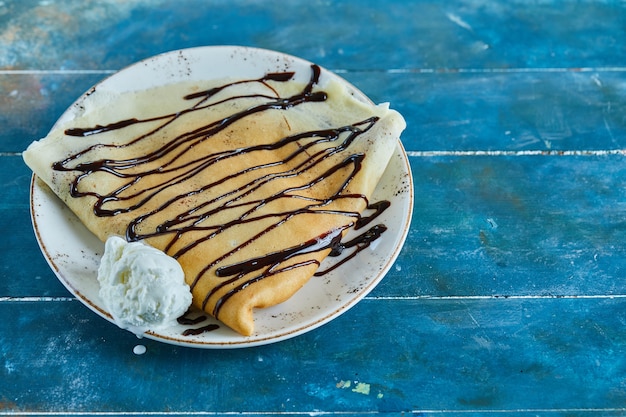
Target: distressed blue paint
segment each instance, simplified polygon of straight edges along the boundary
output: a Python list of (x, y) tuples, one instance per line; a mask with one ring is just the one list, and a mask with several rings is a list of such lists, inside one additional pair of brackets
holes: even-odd
[[(516, 410), (539, 404), (547, 409), (570, 408), (620, 408), (626, 399), (622, 385), (626, 366), (625, 336), (621, 329), (626, 319), (624, 301), (571, 299), (487, 301), (457, 300), (389, 301), (370, 299), (356, 306), (352, 312), (309, 334), (276, 345), (242, 350), (208, 351), (172, 347), (147, 340), (139, 340), (127, 332), (115, 329), (74, 301), (54, 303), (4, 303), (0, 306), (3, 316), (16, 316), (17, 320), (0, 322), (0, 334), (21, 334), (28, 336), (9, 340), (2, 338), (3, 366), (0, 370), (4, 386), (0, 401), (10, 411), (124, 411), (162, 412), (166, 410), (220, 412), (393, 412), (417, 410)], [(145, 344), (147, 353), (140, 356), (133, 354), (134, 345)], [(50, 319), (62, 313), (64, 321)], [(21, 314), (28, 308), (33, 314)]]
[(391, 101), (403, 114), (411, 115), (403, 141), (409, 150), (508, 150), (515, 151), (532, 149), (547, 150), (587, 149), (596, 150), (621, 148), (626, 145), (626, 127), (623, 116), (626, 109), (626, 92), (622, 72), (560, 70), (552, 72), (530, 70), (521, 72), (469, 72), (397, 74), (380, 74), (372, 72), (344, 74), (346, 78), (358, 86), (377, 102)]
[(54, 275), (37, 249), (37, 245), (30, 221), (29, 206), (29, 193), (31, 173), (29, 169), (25, 167), (20, 156), (2, 156), (0, 160), (0, 228), (3, 237), (0, 241), (0, 297), (30, 296), (34, 295), (43, 296), (62, 295), (67, 296), (67, 292), (60, 283), (55, 283)]
[(376, 290), (375, 294), (399, 296), (408, 294), (441, 296), (458, 295), (536, 295), (625, 294), (626, 287), (623, 273), (626, 269), (626, 252), (623, 244), (626, 240), (626, 218), (624, 214), (626, 167), (623, 156), (573, 156), (551, 157), (538, 155), (507, 157), (417, 157), (411, 159), (415, 183), (416, 199), (412, 228), (402, 254), (387, 278)]
[[(622, 116), (626, 111), (626, 86), (622, 80), (623, 72), (591, 71), (579, 72), (560, 70), (556, 72), (454, 73), (382, 73), (378, 71), (342, 72), (343, 76), (377, 102), (390, 102), (409, 119), (403, 142), (408, 150), (430, 151), (435, 150), (565, 150), (574, 149), (599, 150), (626, 147), (626, 122)], [(45, 135), (64, 110), (80, 95), (108, 74), (0, 75), (0, 96), (4, 96), (8, 109), (0, 115), (0, 122), (6, 126), (0, 146), (3, 151), (19, 152), (34, 139)]]
[(0, 123), (3, 127), (0, 137), (0, 152), (20, 152), (34, 140), (44, 137), (64, 111), (81, 95), (108, 74), (77, 74), (69, 75), (47, 74), (0, 74), (0, 96), (3, 110), (0, 114)]
[[(626, 47), (626, 4), (616, 1), (399, 1), (195, 1), (59, 2), (28, 0), (0, 2), (0, 232), (0, 413), (185, 412), (268, 414), (365, 413), (388, 415), (407, 413), (459, 416), (484, 411), (533, 415), (623, 415), (626, 411), (626, 289), (625, 154), (614, 151), (626, 148)], [(54, 277), (37, 248), (28, 213), (29, 172), (19, 154), (31, 141), (44, 135), (68, 105), (100, 79), (137, 60), (172, 49), (213, 44), (239, 44), (286, 51), (335, 70), (378, 102), (390, 101), (408, 120), (403, 142), (410, 154), (416, 197), (413, 223), (404, 249), (384, 280), (366, 299), (340, 318), (308, 334), (274, 345), (231, 351), (207, 351), (175, 347), (137, 338), (99, 318), (72, 297)], [(138, 343), (148, 347), (143, 356), (132, 353)]]
[(16, 41), (7, 45), (7, 53), (0, 57), (0, 68), (19, 68), (118, 69), (135, 61), (166, 50), (200, 45), (221, 44), (253, 45), (296, 54), (334, 68), (364, 69), (415, 68), (603, 67), (623, 66), (626, 50), (620, 41), (625, 33), (624, 4), (616, 1), (578, 2), (559, 0), (529, 4), (525, 1), (489, 2), (470, 0), (441, 3), (430, 1), (307, 1), (301, 0), (285, 2), (280, 6), (252, 0), (232, 2), (207, 2), (188, 0), (175, 2), (138, 0), (118, 3), (95, 1), (75, 3), (32, 1), (7, 2), (3, 6), (6, 12), (0, 24), (15, 31)]

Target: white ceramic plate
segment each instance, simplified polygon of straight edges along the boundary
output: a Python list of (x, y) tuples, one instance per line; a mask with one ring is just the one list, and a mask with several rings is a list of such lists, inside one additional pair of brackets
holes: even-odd
[[(280, 305), (255, 312), (255, 335), (244, 337), (221, 324), (217, 330), (190, 336), (181, 335), (185, 330), (219, 322), (210, 318), (197, 325), (179, 325), (157, 332), (147, 332), (146, 337), (168, 343), (203, 348), (225, 348), (253, 346), (280, 341), (314, 329), (345, 312), (365, 296), (379, 283), (396, 259), (408, 233), (413, 203), (413, 187), (408, 158), (399, 140), (395, 153), (371, 201), (389, 200), (392, 204), (376, 221), (389, 227), (382, 237), (352, 260), (329, 273), (319, 277), (314, 277), (293, 297)], [(171, 52), (153, 57), (126, 68), (99, 83), (96, 88), (123, 92), (186, 80), (200, 80), (223, 78), (229, 76), (246, 78), (259, 77), (268, 72), (295, 71), (307, 80), (311, 63), (295, 57), (272, 51), (242, 47), (221, 46), (195, 48)], [(97, 270), (104, 247), (103, 243), (87, 230), (76, 216), (34, 175), (31, 185), (31, 213), (36, 236), (43, 254), (59, 279), (74, 296), (102, 317), (113, 322), (98, 294)], [(89, 94), (88, 92), (66, 111), (58, 122), (72, 117), (74, 111)], [(320, 82), (326, 77), (339, 77), (323, 68)], [(351, 85), (354, 96), (364, 100), (369, 99)]]

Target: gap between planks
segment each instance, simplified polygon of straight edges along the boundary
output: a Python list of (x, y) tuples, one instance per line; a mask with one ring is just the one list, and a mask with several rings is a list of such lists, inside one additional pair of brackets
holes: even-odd
[(442, 150), (420, 151), (405, 151), (409, 157), (429, 157), (452, 156), (539, 156), (598, 156), (621, 155), (626, 155), (626, 149), (609, 149), (607, 150), (457, 150)]
[[(626, 72), (626, 67), (618, 66), (613, 66), (609, 67), (527, 67), (505, 68), (423, 68), (419, 67), (405, 68), (395, 68), (383, 69), (369, 68), (360, 69), (340, 68), (328, 69), (338, 74), (377, 72), (395, 74), (450, 74), (463, 73), (472, 74), (495, 73), (499, 74), (516, 73), (562, 73), (579, 72), (583, 73), (596, 72)], [(89, 75), (96, 74), (108, 75), (116, 73), (120, 69), (14, 69), (4, 69), (0, 71), (0, 75)]]
[[(610, 149), (606, 150), (516, 150), (443, 150), (405, 151), (409, 157), (430, 157), (453, 156), (467, 157), (476, 156), (503, 156), (507, 157), (514, 156), (602, 156), (619, 155), (626, 156), (626, 149)], [(0, 152), (0, 157), (18, 157), (22, 155), (22, 152)]]
[[(126, 411), (118, 412), (114, 411), (110, 412), (103, 411), (83, 412), (37, 412), (36, 415), (70, 415), (74, 416), (83, 415), (114, 416), (138, 415), (157, 416), (197, 415), (208, 416), (216, 416), (235, 415), (239, 416), (256, 415), (298, 415), (317, 416), (386, 415), (390, 412), (383, 412), (376, 410), (352, 411), (323, 411), (315, 410), (313, 411), (222, 411), (187, 411), (183, 412), (179, 411)], [(533, 415), (539, 413), (601, 413), (598, 415), (603, 415), (606, 413), (622, 413), (626, 411), (626, 408), (520, 408), (518, 409), (459, 409), (461, 410), (449, 409), (442, 410), (434, 409), (420, 409), (405, 411), (398, 411), (399, 413), (408, 415), (431, 414), (473, 414), (477, 413), (486, 414), (529, 414)], [(30, 415), (30, 412), (4, 412), (0, 411), (0, 415)]]
[[(488, 295), (464, 296), (460, 295), (454, 296), (439, 296), (429, 295), (407, 296), (366, 296), (363, 300), (378, 301), (393, 301), (438, 300), (442, 301), (451, 300), (492, 300), (515, 299), (626, 299), (626, 294), (606, 294), (584, 295), (569, 295), (546, 294), (542, 295)], [(69, 302), (78, 301), (78, 299), (73, 297), (40, 297), (36, 296), (14, 297), (5, 296), (0, 298), (0, 303), (21, 302)]]

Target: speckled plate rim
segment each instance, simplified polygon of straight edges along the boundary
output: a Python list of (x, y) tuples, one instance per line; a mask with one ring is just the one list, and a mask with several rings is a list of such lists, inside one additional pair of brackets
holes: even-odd
[[(190, 327), (182, 325), (143, 334), (147, 338), (176, 345), (201, 348), (233, 348), (257, 346), (280, 341), (308, 332), (336, 318), (358, 303), (381, 281), (396, 260), (407, 237), (413, 208), (413, 183), (408, 157), (399, 139), (394, 155), (371, 201), (386, 199), (391, 201), (391, 207), (377, 219), (389, 228), (374, 245), (361, 253), (349, 263), (321, 277), (314, 277), (293, 297), (280, 305), (255, 311), (255, 334), (246, 338), (222, 325), (218, 330), (193, 336), (183, 336), (181, 332)], [(280, 70), (292, 70), (309, 73), (301, 70), (310, 66), (310, 62), (278, 52), (255, 48), (232, 46), (213, 46), (172, 51), (143, 60), (106, 78), (81, 96), (59, 119), (58, 123), (73, 116), (75, 109), (96, 90), (103, 88), (125, 91), (174, 82), (191, 77), (199, 79), (221, 78), (226, 75), (245, 76)], [(98, 296), (97, 269), (104, 246), (51, 191), (43, 182), (33, 175), (30, 192), (31, 218), (37, 241), (44, 257), (59, 280), (79, 301), (106, 320), (115, 323)], [(369, 100), (363, 93), (337, 75), (322, 68), (322, 77), (334, 77), (347, 84), (356, 98)], [(206, 64), (211, 62), (220, 62), (217, 74)], [(210, 318), (201, 324), (220, 323)], [(131, 82), (141, 75), (142, 82)]]

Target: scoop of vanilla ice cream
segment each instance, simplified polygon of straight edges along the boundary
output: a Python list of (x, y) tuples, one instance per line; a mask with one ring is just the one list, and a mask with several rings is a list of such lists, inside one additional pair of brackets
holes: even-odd
[(98, 270), (99, 293), (106, 307), (118, 326), (139, 335), (149, 330), (157, 330), (175, 324), (177, 318), (184, 314), (191, 304), (192, 298), (189, 286), (185, 283), (183, 270), (177, 261), (160, 250), (140, 242), (129, 242), (117, 236), (112, 236), (105, 242), (105, 251)]

